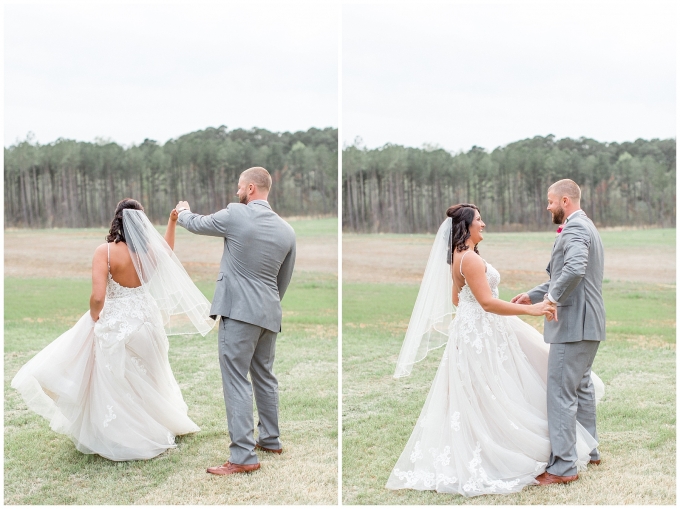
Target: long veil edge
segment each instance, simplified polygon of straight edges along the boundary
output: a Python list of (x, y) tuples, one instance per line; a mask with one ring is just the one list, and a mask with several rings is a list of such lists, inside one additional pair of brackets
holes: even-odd
[(455, 307), (452, 302), (452, 291), (453, 287), (450, 266), (447, 262), (447, 258), (451, 229), (451, 219), (447, 218), (441, 225), (436, 235), (431, 251), (416, 301), (398, 359), (394, 377), (398, 378), (410, 375), (413, 365), (426, 357), (429, 351), (436, 349), (446, 344), (448, 337), (448, 331), (449, 325), (455, 313)]
[(168, 244), (153, 226), (142, 210), (124, 209), (123, 214), (123, 224), (126, 242), (139, 278), (143, 286), (155, 301), (162, 315), (166, 335), (190, 334), (199, 333), (204, 336), (213, 328), (215, 321), (209, 317), (210, 303), (193, 282)]

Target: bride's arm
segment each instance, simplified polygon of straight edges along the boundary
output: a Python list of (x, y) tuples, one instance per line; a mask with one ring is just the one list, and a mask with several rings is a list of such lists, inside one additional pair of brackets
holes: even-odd
[(167, 227), (166, 232), (164, 237), (166, 242), (172, 250), (174, 250), (174, 246), (176, 229), (176, 225), (178, 217), (178, 213), (174, 208), (170, 214)]
[(486, 277), (486, 267), (484, 262), (479, 255), (473, 253), (463, 258), (463, 271), (468, 285), (477, 301), (485, 311), (500, 315), (526, 315), (539, 316), (544, 315), (548, 317), (552, 317), (553, 306), (549, 302), (544, 301), (531, 305), (515, 304), (494, 298)]
[(107, 252), (107, 245), (102, 243), (95, 251), (92, 266), (92, 291), (90, 299), (90, 313), (91, 317), (95, 322), (99, 319), (99, 315), (104, 305), (108, 273)]

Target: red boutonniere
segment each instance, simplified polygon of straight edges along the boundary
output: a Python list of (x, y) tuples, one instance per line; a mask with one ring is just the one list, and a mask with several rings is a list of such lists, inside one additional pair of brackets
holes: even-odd
[(560, 234), (563, 229), (564, 225), (563, 223), (562, 226), (561, 224), (557, 230), (556, 229), (557, 234)]

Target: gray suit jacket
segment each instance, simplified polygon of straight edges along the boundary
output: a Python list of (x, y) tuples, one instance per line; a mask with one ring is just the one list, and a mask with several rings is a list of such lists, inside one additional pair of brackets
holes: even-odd
[(214, 318), (218, 315), (258, 326), (276, 332), (281, 330), (281, 301), (288, 286), (293, 272), (296, 251), (295, 234), (293, 228), (270, 209), (268, 202), (261, 200), (253, 200), (246, 205), (239, 203), (231, 203), (225, 208), (213, 214), (205, 216), (186, 211), (179, 214), (178, 223), (192, 233), (215, 236), (224, 238), (224, 249), (210, 314)]
[(558, 311), (558, 321), (544, 322), (544, 338), (547, 343), (565, 343), (586, 340), (605, 341), (605, 311), (602, 290), (604, 263), (604, 253), (602, 243), (594, 224), (583, 211), (577, 211), (568, 221), (556, 239), (547, 271), (550, 277), (549, 281), (527, 292), (533, 303), (540, 302), (548, 292), (557, 301)]

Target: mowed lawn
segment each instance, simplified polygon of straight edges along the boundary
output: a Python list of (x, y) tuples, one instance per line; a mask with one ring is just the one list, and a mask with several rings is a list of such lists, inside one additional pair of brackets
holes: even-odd
[[(10, 383), (19, 368), (36, 353), (72, 325), (88, 308), (90, 281), (86, 278), (52, 278), (10, 277), (5, 279), (5, 400), (4, 503), (12, 504), (336, 504), (338, 499), (337, 332), (337, 266), (330, 262), (323, 271), (318, 263), (313, 264), (315, 270), (306, 270), (303, 256), (283, 301), (284, 322), (278, 338), (274, 370), (279, 380), (281, 438), (285, 447), (283, 455), (259, 454), (262, 469), (251, 474), (223, 477), (213, 476), (205, 472), (206, 467), (220, 464), (228, 460), (229, 444), (217, 351), (217, 327), (206, 336), (170, 336), (170, 363), (189, 408), (189, 415), (201, 428), (201, 432), (176, 439), (179, 446), (149, 461), (113, 462), (95, 455), (84, 455), (76, 451), (70, 439), (51, 430), (46, 420), (30, 412)], [(337, 219), (291, 221), (300, 244), (337, 242)], [(195, 282), (206, 296), (212, 300), (214, 285), (213, 280), (202, 279)], [(178, 241), (186, 244), (189, 234), (178, 230)], [(41, 232), (35, 232), (35, 243), (40, 242)], [(31, 231), (23, 230), (16, 235), (31, 235)], [(6, 236), (6, 245), (12, 242), (12, 234)], [(65, 236), (74, 235), (74, 230), (64, 232)], [(106, 232), (96, 232), (99, 239)]]
[[(601, 344), (593, 368), (606, 384), (606, 394), (598, 409), (598, 430), (603, 461), (599, 467), (592, 467), (573, 484), (544, 487), (528, 487), (516, 495), (466, 497), (410, 490), (389, 491), (384, 486), (416, 423), (442, 355), (443, 348), (433, 352), (414, 368), (411, 377), (396, 380), (392, 376), (418, 289), (414, 283), (360, 283), (343, 269), (343, 335), (342, 339), (343, 375), (343, 503), (348, 504), (480, 504), (484, 505), (623, 504), (676, 504), (676, 329), (676, 291), (674, 279), (665, 283), (605, 279), (604, 294), (607, 316), (607, 340)], [(654, 248), (675, 249), (675, 231), (605, 231), (602, 235), (609, 263), (625, 266), (625, 252), (639, 249), (641, 239), (652, 238), (657, 245), (644, 245), (649, 257), (648, 271), (654, 271)], [(553, 234), (489, 234), (480, 248), (483, 253), (500, 253), (518, 243), (535, 242), (537, 259), (548, 258)], [(514, 288), (501, 285), (501, 297), (506, 300), (540, 282), (531, 274), (521, 283), (513, 273)], [(527, 321), (542, 331), (542, 320), (525, 316)], [(357, 236), (351, 240), (355, 250), (363, 241)], [(399, 267), (393, 267), (395, 281), (399, 281)], [(376, 242), (376, 236), (366, 236), (366, 242)]]

